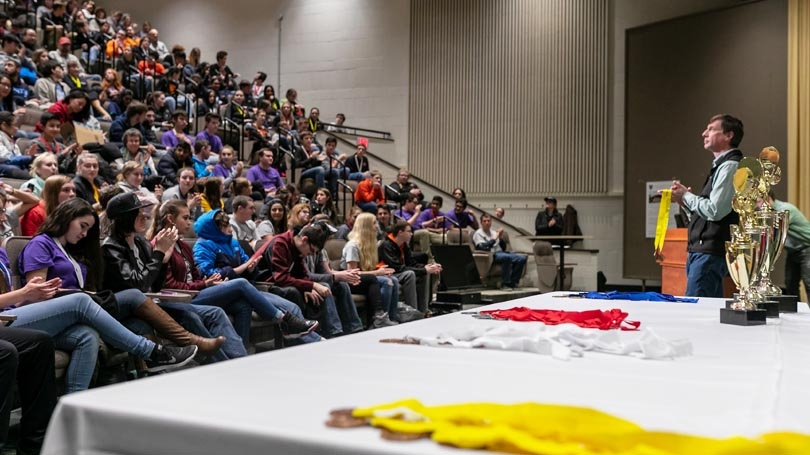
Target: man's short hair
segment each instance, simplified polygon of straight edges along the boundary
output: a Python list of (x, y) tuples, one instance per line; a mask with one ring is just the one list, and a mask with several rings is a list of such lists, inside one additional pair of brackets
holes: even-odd
[(236, 212), (238, 208), (243, 207), (247, 208), (254, 203), (252, 198), (248, 196), (241, 195), (235, 197), (232, 202), (233, 211)]
[(188, 118), (188, 114), (186, 111), (182, 110), (175, 110), (172, 114), (171, 118), (173, 119), (171, 120), (175, 120), (180, 117), (184, 117)]
[(441, 207), (443, 204), (443, 199), (441, 196), (437, 195), (432, 198), (432, 202), (437, 202)]
[(737, 148), (743, 139), (744, 133), (743, 125), (742, 121), (728, 114), (719, 114), (714, 116), (710, 119), (710, 123), (719, 120), (721, 121), (721, 126), (724, 133), (732, 132), (732, 137), (730, 141), (730, 146)]
[(482, 213), (480, 217), (480, 221), (483, 222), (484, 219), (492, 219), (491, 215), (484, 213)]
[(134, 128), (129, 128), (123, 133), (122, 138), (122, 142), (126, 143), (129, 137), (137, 137), (139, 142), (140, 142), (142, 138), (142, 134), (138, 129)]
[(221, 121), (221, 116), (217, 113), (210, 112), (205, 115), (205, 123), (207, 124), (211, 122), (214, 119)]
[(300, 139), (302, 139), (307, 136), (311, 138), (313, 137), (312, 133), (309, 131), (307, 130), (300, 133)]
[(325, 225), (326, 223), (319, 222), (319, 223), (310, 224), (302, 228), (297, 235), (299, 237), (307, 237), (309, 244), (317, 250), (321, 250), (324, 246), (325, 243), (331, 232)]
[(228, 53), (225, 51), (221, 51), (223, 50), (216, 52), (216, 60), (219, 60), (228, 56)]
[(391, 235), (395, 237), (401, 232), (405, 231), (409, 226), (408, 222), (402, 221), (397, 221), (390, 227), (389, 231)]
[(145, 114), (147, 111), (147, 106), (139, 101), (133, 101), (127, 106), (126, 113), (127, 118), (131, 118), (137, 115)]
[(325, 144), (329, 144), (332, 143), (337, 144), (337, 139), (334, 137), (330, 136), (325, 140)]
[(460, 198), (456, 200), (455, 203), (456, 204), (460, 203), (465, 210), (468, 206), (468, 203), (466, 199), (464, 198)]
[(259, 71), (258, 73), (257, 71), (258, 77), (258, 79), (262, 82), (266, 81), (267, 77), (267, 75), (265, 72)]
[[(181, 142), (176, 146), (175, 147), (175, 151), (180, 150), (182, 150), (190, 154), (192, 150), (191, 145), (186, 142)], [(177, 163), (180, 164), (182, 163)]]
[(419, 197), (415, 194), (409, 193), (407, 193), (405, 200), (405, 202), (412, 202), (416, 203), (419, 201)]
[(210, 145), (209, 141), (205, 139), (198, 139), (195, 141), (194, 148), (194, 152), (195, 154), (199, 154), (205, 147)]

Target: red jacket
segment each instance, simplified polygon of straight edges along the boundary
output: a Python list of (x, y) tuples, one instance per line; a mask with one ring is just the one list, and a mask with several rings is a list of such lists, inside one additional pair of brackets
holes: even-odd
[[(205, 283), (194, 262), (192, 248), (185, 242), (179, 239), (177, 243), (181, 250), (173, 249), (169, 261), (164, 265), (165, 277), (162, 288), (175, 289), (192, 290), (199, 291), (205, 288)], [(186, 282), (187, 268), (184, 256), (191, 266), (191, 270), (192, 282)], [(153, 248), (155, 244), (154, 238), (151, 243)]]
[(271, 247), (271, 260), (272, 278), (275, 285), (282, 287), (293, 287), (302, 292), (308, 292), (313, 290), (313, 281), (308, 279), (309, 274), (304, 262), (304, 260), (294, 243), (294, 235), (292, 231), (287, 231), (272, 238), (273, 243)]
[(359, 203), (366, 202), (375, 202), (378, 204), (385, 204), (385, 197), (381, 186), (379, 187), (374, 187), (373, 180), (374, 179), (368, 178), (359, 183), (355, 193), (355, 201)]

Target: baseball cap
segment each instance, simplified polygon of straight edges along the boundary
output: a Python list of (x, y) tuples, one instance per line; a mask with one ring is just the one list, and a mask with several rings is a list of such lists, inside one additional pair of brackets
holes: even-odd
[(71, 44), (71, 42), (70, 38), (66, 37), (61, 37), (58, 42), (58, 43), (60, 46), (66, 44)]
[(113, 197), (108, 203), (106, 211), (107, 215), (110, 219), (114, 219), (124, 214), (146, 207), (153, 205), (153, 203), (146, 201), (141, 201), (135, 193), (125, 193)]
[(544, 198), (544, 201), (550, 203), (557, 203), (557, 199), (555, 197), (551, 196)]

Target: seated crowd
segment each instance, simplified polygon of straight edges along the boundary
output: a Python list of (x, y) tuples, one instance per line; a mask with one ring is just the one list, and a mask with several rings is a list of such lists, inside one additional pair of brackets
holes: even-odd
[[(37, 26), (29, 28), (23, 17), (6, 21), (2, 31), (0, 99), (0, 177), (26, 180), (17, 188), (4, 183), (0, 191), (0, 237), (27, 236), (29, 240), (13, 267), (4, 248), (0, 249), (0, 316), (16, 317), (11, 328), (0, 327), (0, 449), (4, 444), (15, 372), (19, 380), (24, 423), (17, 450), (37, 449), (54, 402), (52, 349), (71, 353), (64, 380), (66, 393), (90, 388), (102, 342), (139, 358), (141, 372), (157, 372), (179, 368), (195, 358), (203, 364), (248, 356), (253, 317), (279, 323), (283, 337), (293, 343), (308, 343), (425, 317), (442, 266), (432, 259), (430, 243), (444, 243), (450, 230), (475, 230), (475, 248), (494, 251), (496, 262), (505, 263), (503, 285), (515, 287), (525, 264), (506, 253), (499, 231), (490, 231), (491, 220), (475, 219), (460, 188), (451, 211), (443, 213), (441, 196), (428, 202), (403, 168), (392, 183), (383, 185), (381, 172), (369, 168), (367, 140), (360, 138), (353, 154), (340, 153), (333, 135), (318, 143), (318, 131), (341, 132), (345, 116), (338, 112), (334, 124), (322, 124), (317, 106), (306, 112), (293, 88), (280, 100), (261, 71), (250, 82), (228, 68), (226, 51), (217, 52), (215, 64), (203, 62), (197, 47), (187, 53), (182, 45), (167, 47), (147, 21), (140, 27), (125, 13), (110, 14), (92, 2), (43, 0), (36, 10)], [(220, 128), (230, 124), (253, 143), (246, 162), (239, 160), (233, 140)], [(354, 200), (339, 214), (339, 187), (355, 181)], [(107, 143), (81, 141), (79, 127), (106, 133)], [(329, 238), (345, 240), (340, 257), (329, 257), (325, 246)], [(312, 179), (316, 187), (306, 198), (294, 182), (297, 171), (299, 180)], [(167, 290), (189, 293), (185, 302), (168, 298)], [(29, 367), (35, 364), (46, 378), (30, 379)], [(190, 126), (197, 117), (204, 126), (194, 135)], [(355, 296), (363, 296), (366, 310), (358, 312)], [(51, 352), (50, 367), (43, 366), (42, 352)], [(35, 125), (23, 125), (25, 118), (39, 118)]]

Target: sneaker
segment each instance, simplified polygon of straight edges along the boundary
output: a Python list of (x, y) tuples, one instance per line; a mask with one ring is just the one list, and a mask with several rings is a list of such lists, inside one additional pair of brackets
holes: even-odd
[(306, 335), (317, 329), (319, 325), (318, 321), (304, 319), (291, 313), (288, 313), (283, 317), (281, 326), (283, 335), (286, 338), (298, 338)]
[(178, 368), (190, 362), (194, 357), (198, 349), (197, 345), (191, 345), (183, 347), (164, 346), (157, 344), (149, 358), (145, 360), (147, 371), (152, 373), (172, 369)]
[(398, 318), (400, 322), (409, 322), (425, 318), (424, 317), (424, 314), (416, 309), (407, 305), (398, 308)]
[(375, 329), (385, 327), (398, 325), (399, 323), (390, 319), (387, 312), (376, 312), (371, 327), (371, 328)]

